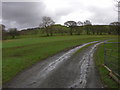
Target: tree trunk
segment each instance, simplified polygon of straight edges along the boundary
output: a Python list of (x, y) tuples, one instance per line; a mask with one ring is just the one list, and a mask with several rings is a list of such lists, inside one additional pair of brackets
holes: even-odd
[(89, 35), (89, 30), (87, 30), (87, 35)]
[(99, 35), (99, 32), (97, 32), (97, 35)]
[(48, 32), (47, 35), (48, 36), (49, 36)]
[(48, 30), (46, 28), (46, 35), (49, 36)]
[(50, 32), (51, 36), (53, 35), (52, 31), (51, 34)]
[(102, 35), (102, 32), (100, 32), (100, 35)]
[(72, 32), (70, 32), (70, 35), (72, 35)]
[(70, 29), (70, 35), (72, 35), (72, 29)]
[(12, 39), (16, 38), (14, 37), (16, 36), (12, 36)]

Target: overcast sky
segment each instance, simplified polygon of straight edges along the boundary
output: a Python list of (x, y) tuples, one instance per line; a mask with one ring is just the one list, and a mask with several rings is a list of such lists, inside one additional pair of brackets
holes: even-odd
[[(12, 28), (17, 27), (15, 28), (21, 29), (31, 27), (38, 27), (41, 21), (41, 18), (44, 16), (48, 16), (52, 18), (57, 24), (65, 24), (63, 23), (70, 20), (77, 21), (75, 22), (80, 21), (84, 22), (85, 20), (89, 20), (93, 23), (91, 24), (109, 24), (110, 22), (117, 21), (117, 8), (115, 7), (115, 3), (116, 4), (114, 0), (39, 0), (32, 2), (32, 0), (27, 0), (27, 2), (24, 0), (21, 2), (17, 2), (20, 0), (5, 0), (2, 4), (2, 23), (6, 25), (7, 28)], [(0, 20), (1, 22), (1, 18)]]

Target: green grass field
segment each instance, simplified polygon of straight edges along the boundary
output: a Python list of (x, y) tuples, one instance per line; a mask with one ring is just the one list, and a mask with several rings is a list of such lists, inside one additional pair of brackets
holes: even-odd
[[(101, 44), (95, 54), (95, 63), (100, 76), (103, 83), (104, 84), (108, 87), (111, 88), (118, 88), (118, 84), (112, 79), (111, 79), (109, 75), (109, 71), (104, 67), (103, 68), (104, 60), (104, 56), (105, 58), (104, 53), (104, 44)], [(113, 70), (114, 71), (118, 73), (119, 73), (118, 68), (119, 64), (117, 63), (120, 63), (119, 59), (115, 58), (110, 57), (112, 56), (107, 56), (105, 60), (106, 66)], [(111, 54), (112, 55), (120, 58), (118, 54), (118, 44), (106, 44), (106, 48), (108, 49), (112, 49), (112, 52), (108, 50), (107, 53), (107, 54)], [(117, 39), (109, 41), (107, 42), (118, 42), (118, 37)]]
[(28, 67), (48, 57), (49, 56), (51, 56), (65, 49), (88, 42), (99, 40), (104, 40), (112, 38), (117, 38), (116, 36), (102, 35), (88, 35), (90, 36), (84, 35), (80, 35), (82, 36), (64, 36), (46, 37), (40, 37), (26, 38), (10, 40), (3, 41), (2, 48), (3, 51), (2, 56), (2, 73), (3, 77), (2, 78), (3, 84), (10, 80), (13, 77), (19, 72)]

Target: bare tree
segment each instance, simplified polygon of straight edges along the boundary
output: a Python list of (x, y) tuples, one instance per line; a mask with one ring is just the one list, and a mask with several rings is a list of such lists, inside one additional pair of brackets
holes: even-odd
[(74, 27), (78, 25), (77, 24), (75, 21), (68, 21), (64, 23), (64, 25), (70, 28), (70, 35), (72, 35)]
[(44, 16), (42, 19), (42, 24), (41, 22), (39, 26), (41, 27), (39, 28), (44, 28), (47, 36), (49, 36), (49, 34), (48, 27), (49, 27), (55, 24), (55, 22), (49, 17)]
[(89, 35), (90, 33), (91, 27), (92, 25), (90, 21), (88, 20), (87, 19), (84, 23), (86, 30), (86, 34)]
[(115, 35), (116, 34), (120, 35), (120, 22), (113, 22), (111, 23), (110, 24), (110, 31), (109, 29), (111, 35), (112, 31)]
[(5, 30), (5, 25), (1, 24), (0, 25), (0, 30)]
[(92, 25), (90, 21), (88, 20), (87, 19), (84, 23), (84, 25)]
[(83, 28), (83, 26), (75, 26), (75, 28), (77, 35), (81, 35)]
[(1, 24), (0, 25), (0, 35), (1, 33), (0, 37), (1, 35), (2, 37), (1, 36), (0, 39), (4, 40), (7, 39), (8, 35), (8, 33), (5, 29), (5, 25)]
[(77, 26), (83, 26), (85, 24), (83, 22), (79, 21), (77, 22)]
[(17, 28), (12, 28), (8, 29), (10, 37), (11, 35), (13, 40), (14, 39), (16, 35), (17, 37), (19, 35), (19, 31), (18, 33)]

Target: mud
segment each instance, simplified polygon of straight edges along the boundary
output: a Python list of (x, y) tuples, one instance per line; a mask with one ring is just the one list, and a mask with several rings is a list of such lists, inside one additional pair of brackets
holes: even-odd
[(88, 44), (98, 42), (96, 41), (88, 43), (87, 43), (80, 46), (74, 48), (68, 51), (59, 53), (53, 56), (48, 58), (45, 60), (43, 60), (30, 68), (27, 69), (20, 73), (16, 76), (10, 81), (3, 86), (5, 88), (101, 88), (102, 86), (99, 79), (96, 74), (93, 59), (93, 55), (96, 48), (100, 43), (95, 44), (87, 48), (86, 48), (79, 53), (73, 56), (72, 55), (78, 50)]

